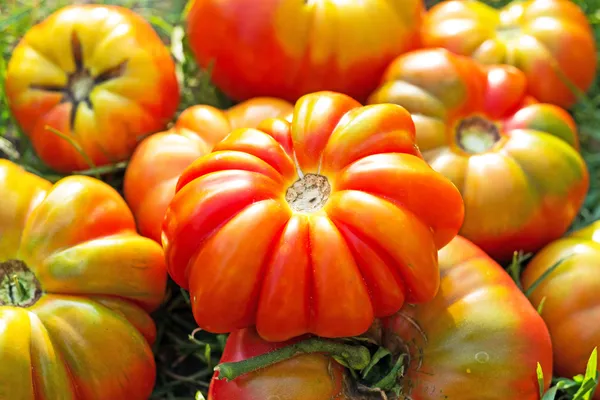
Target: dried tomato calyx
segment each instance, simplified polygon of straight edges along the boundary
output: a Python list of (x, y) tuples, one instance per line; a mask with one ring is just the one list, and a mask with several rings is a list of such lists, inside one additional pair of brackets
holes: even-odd
[(35, 275), (22, 260), (9, 260), (0, 263), (0, 305), (14, 306), (19, 307), (27, 307), (31, 306), (37, 302), (42, 294), (41, 286)]
[(317, 211), (323, 208), (331, 193), (331, 187), (326, 177), (316, 174), (306, 174), (299, 179), (291, 186), (287, 189), (285, 198), (292, 209), (297, 212), (303, 212), (308, 213)]
[(480, 116), (471, 116), (460, 121), (456, 129), (456, 142), (459, 148), (465, 152), (472, 154), (484, 153), (492, 149), (501, 138), (501, 135), (498, 126), (493, 122)]
[(127, 66), (127, 60), (124, 61), (113, 67), (99, 73), (94, 76), (90, 70), (84, 65), (83, 50), (80, 40), (76, 32), (72, 32), (71, 37), (71, 48), (73, 59), (75, 66), (75, 70), (68, 74), (67, 85), (31, 84), (31, 89), (60, 93), (62, 94), (61, 103), (71, 103), (70, 124), (71, 130), (74, 130), (75, 121), (79, 107), (83, 102), (91, 110), (93, 106), (90, 96), (94, 87), (110, 80), (118, 78), (124, 74)]

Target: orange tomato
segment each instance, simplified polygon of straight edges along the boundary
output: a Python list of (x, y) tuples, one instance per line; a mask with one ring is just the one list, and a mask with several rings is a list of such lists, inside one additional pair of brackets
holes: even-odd
[(68, 176), (54, 185), (6, 160), (0, 161), (0, 329), (0, 399), (51, 399), (72, 400), (119, 399), (146, 400), (152, 392), (156, 375), (154, 359), (150, 346), (156, 338), (156, 328), (149, 314), (163, 301), (167, 277), (163, 251), (157, 243), (136, 234), (133, 216), (118, 192), (101, 181), (83, 176)]
[(406, 394), (413, 400), (431, 400), (452, 399), (469, 400), (492, 399), (538, 400), (540, 396), (536, 369), (538, 361), (544, 374), (544, 390), (550, 386), (552, 375), (552, 345), (548, 329), (540, 316), (507, 273), (485, 253), (471, 242), (459, 236), (439, 251), (441, 279), (440, 289), (435, 299), (427, 303), (404, 307), (401, 311), (385, 321), (383, 327), (384, 343), (394, 354), (403, 351), (408, 352), (408, 362), (402, 382)]
[[(149, 24), (134, 12), (118, 6), (90, 5), (75, 5), (62, 8), (28, 31), (14, 50), (8, 65), (6, 80), (6, 93), (13, 115), (43, 161), (57, 171), (68, 172), (89, 168), (90, 163), (97, 166), (128, 159), (142, 136), (163, 129), (175, 113), (179, 100), (179, 90), (175, 72), (175, 65), (168, 50)], [(54, 132), (47, 130), (47, 126), (58, 131), (80, 147), (89, 159), (84, 158), (72, 143)]]
[(194, 0), (187, 17), (187, 30), (190, 46), (198, 63), (204, 68), (211, 67), (211, 78), (226, 94), (239, 101), (258, 96), (274, 96), (294, 102), (302, 95), (323, 90), (339, 91), (362, 101), (374, 89), (381, 74), (389, 62), (401, 53), (417, 47), (419, 43), (419, 31), (425, 10), (423, 0), (374, 0), (352, 1), (294, 0)]
[(326, 337), (354, 336), (367, 330), (375, 317), (389, 315), (398, 310), (404, 302), (422, 302), (432, 299), (438, 289), (437, 250), (453, 238), (463, 221), (463, 204), (459, 192), (453, 184), (426, 164), (414, 142), (414, 125), (408, 113), (402, 108), (392, 104), (363, 107), (348, 96), (331, 92), (319, 92), (302, 97), (296, 104), (291, 123), (282, 119), (265, 120), (258, 129), (236, 129), (214, 147), (213, 152), (200, 158), (184, 171), (178, 182), (175, 196), (166, 213), (162, 238), (171, 277), (181, 286), (190, 290), (193, 312), (200, 327), (211, 332), (226, 332), (256, 324), (259, 335), (271, 341), (283, 340), (305, 333), (313, 333)]
[(507, 65), (481, 66), (472, 59), (454, 54), (443, 49), (425, 49), (403, 55), (390, 64), (381, 85), (370, 97), (369, 103), (393, 103), (403, 106), (411, 113), (416, 127), (417, 143), (425, 158), (433, 168), (450, 179), (460, 189), (465, 205), (465, 219), (460, 234), (473, 242), (499, 261), (510, 261), (514, 251), (534, 252), (564, 234), (576, 216), (585, 198), (589, 185), (589, 176), (585, 162), (577, 151), (579, 144), (575, 122), (566, 111), (554, 105), (539, 103), (527, 95), (525, 75), (516, 68)]
[(569, 81), (582, 91), (588, 90), (596, 76), (597, 61), (595, 39), (589, 23), (583, 12), (571, 0), (528, 0), (512, 1), (500, 11), (476, 0), (452, 0), (442, 2), (431, 8), (425, 20), (422, 32), (423, 45), (427, 47), (443, 47), (458, 54), (467, 55), (484, 64), (510, 64), (522, 70), (526, 77), (529, 92), (541, 101), (567, 107), (571, 106), (576, 100), (575, 94), (563, 80)]
[(124, 181), (124, 195), (135, 216), (141, 234), (160, 243), (162, 223), (167, 207), (174, 195), (177, 181), (180, 175), (193, 161), (212, 150), (213, 145), (223, 138), (233, 129), (245, 127), (254, 128), (264, 119), (275, 117), (286, 116), (292, 112), (293, 106), (285, 101), (273, 98), (255, 98), (239, 104), (227, 110), (222, 110), (206, 105), (198, 105), (190, 107), (182, 112), (173, 128), (168, 131), (153, 135), (143, 140), (132, 156), (126, 171)]
[[(600, 220), (553, 242), (541, 250), (530, 262), (522, 275), (523, 287), (527, 290), (544, 274), (549, 273), (531, 293), (529, 297), (536, 308), (543, 302), (541, 313), (550, 331), (554, 349), (555, 375), (569, 378), (585, 372), (588, 359), (595, 347), (600, 347), (600, 312), (600, 299), (597, 295), (600, 291)], [(550, 268), (561, 259), (565, 260), (551, 273)], [(600, 392), (596, 391), (594, 399), (600, 399)]]

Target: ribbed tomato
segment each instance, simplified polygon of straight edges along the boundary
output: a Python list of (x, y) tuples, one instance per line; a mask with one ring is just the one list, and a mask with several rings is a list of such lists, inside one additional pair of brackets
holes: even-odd
[(323, 90), (339, 91), (362, 101), (374, 89), (381, 74), (389, 62), (401, 53), (417, 47), (419, 42), (419, 31), (425, 10), (423, 0), (373, 0), (351, 1), (307, 0), (194, 0), (187, 17), (187, 30), (190, 46), (201, 67), (211, 67), (211, 79), (227, 94), (238, 101), (258, 96), (272, 96), (295, 102), (301, 95)]
[[(141, 136), (162, 130), (173, 116), (179, 103), (179, 92), (174, 63), (167, 48), (149, 24), (142, 17), (123, 7), (98, 5), (74, 5), (62, 8), (28, 31), (14, 50), (8, 65), (6, 80), (6, 93), (12, 112), (23, 131), (31, 140), (39, 157), (56, 171), (67, 172), (89, 168), (90, 161), (97, 166), (130, 158)], [(85, 159), (71, 143), (55, 133), (47, 130), (47, 126), (58, 131), (80, 146), (90, 159)]]
[(439, 252), (441, 279), (440, 290), (432, 302), (406, 307), (384, 323), (384, 344), (395, 353), (408, 350), (411, 359), (402, 382), (406, 392), (413, 400), (459, 399), (464, 400), (501, 399), (539, 400), (539, 388), (536, 370), (538, 361), (544, 373), (544, 389), (548, 389), (552, 375), (552, 346), (547, 328), (542, 319), (510, 277), (502, 268), (474, 244), (459, 236)]
[[(550, 244), (536, 254), (527, 266), (522, 276), (523, 287), (527, 290), (544, 274), (550, 272), (531, 293), (529, 298), (537, 308), (543, 301), (541, 315), (550, 331), (554, 348), (555, 375), (569, 378), (585, 372), (588, 359), (593, 349), (600, 346), (600, 306), (600, 231), (600, 220)], [(565, 259), (552, 273), (548, 270), (561, 259)], [(600, 399), (600, 392), (596, 391), (594, 399)]]
[[(432, 301), (416, 305), (406, 304), (399, 312), (375, 325), (370, 332), (370, 337), (391, 351), (395, 359), (404, 355), (404, 374), (397, 379), (403, 393), (398, 397), (391, 393), (386, 394), (388, 399), (443, 400), (517, 399), (522, 400), (539, 400), (539, 390), (536, 370), (538, 361), (544, 373), (544, 389), (548, 388), (552, 374), (552, 347), (548, 331), (542, 319), (507, 273), (481, 250), (464, 238), (457, 237), (439, 252), (441, 279), (440, 290)], [(209, 391), (209, 400), (362, 400), (383, 398), (380, 393), (357, 393), (357, 382), (335, 361), (321, 352), (294, 357), (227, 381), (218, 371), (212, 379)], [(229, 336), (221, 363), (240, 361), (281, 348), (298, 340), (282, 343), (265, 343), (251, 328), (234, 332)]]
[(177, 192), (167, 211), (163, 227), (163, 243), (171, 276), (182, 287), (189, 288), (193, 312), (200, 327), (211, 332), (227, 332), (256, 324), (259, 334), (268, 340), (283, 340), (305, 333), (313, 333), (326, 337), (351, 336), (365, 332), (376, 317), (389, 315), (398, 310), (404, 302), (422, 302), (432, 299), (438, 288), (437, 250), (455, 236), (463, 220), (463, 202), (454, 184), (426, 164), (414, 142), (414, 125), (408, 113), (401, 107), (389, 104), (364, 107), (346, 95), (330, 92), (319, 92), (302, 97), (296, 104), (291, 123), (282, 119), (269, 119), (257, 129), (236, 129), (216, 145), (211, 153), (200, 158), (184, 171), (177, 185)]
[(65, 178), (54, 185), (6, 160), (0, 161), (0, 303), (0, 399), (38, 400), (42, 399), (81, 400), (120, 399), (147, 400), (154, 386), (155, 372), (154, 358), (150, 346), (157, 334), (149, 313), (163, 301), (167, 276), (162, 249), (155, 242), (137, 235), (133, 217), (124, 201), (114, 189), (99, 180), (82, 176), (72, 176)]
[(225, 137), (231, 130), (244, 127), (255, 128), (264, 119), (290, 115), (293, 109), (292, 105), (282, 100), (273, 98), (255, 98), (239, 104), (227, 110), (222, 110), (206, 105), (192, 106), (182, 112), (174, 126), (168, 131), (156, 134), (144, 139), (136, 149), (126, 170), (124, 181), (124, 195), (135, 216), (140, 233), (160, 243), (162, 222), (168, 205), (175, 193), (175, 187), (180, 175), (193, 161), (212, 150), (213, 145)]
[(510, 2), (505, 8), (498, 10), (476, 0), (453, 0), (442, 2), (430, 9), (425, 21), (422, 35), (423, 45), (427, 47), (443, 47), (458, 54), (471, 56), (481, 63), (490, 64), (506, 63), (516, 66), (526, 74), (529, 92), (541, 101), (555, 104), (565, 107), (571, 106), (576, 100), (575, 94), (565, 82), (565, 78), (579, 89), (585, 91), (590, 87), (596, 76), (597, 61), (594, 35), (585, 14), (571, 0), (523, 0)]
[(369, 99), (369, 103), (394, 103), (405, 107), (411, 114), (416, 126), (417, 143), (425, 158), (433, 168), (452, 180), (461, 192), (465, 205), (465, 219), (460, 234), (472, 241), (497, 260), (506, 261), (511, 259), (514, 251), (534, 252), (566, 232), (582, 205), (589, 186), (589, 177), (585, 162), (577, 151), (579, 145), (576, 125), (568, 113), (555, 105), (538, 103), (526, 94), (526, 79), (522, 72), (511, 66), (481, 66), (471, 59), (442, 49), (426, 49), (409, 53), (398, 58), (389, 66), (381, 85)]

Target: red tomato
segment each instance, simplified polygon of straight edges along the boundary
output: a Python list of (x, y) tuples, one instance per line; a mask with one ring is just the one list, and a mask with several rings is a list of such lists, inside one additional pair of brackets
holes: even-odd
[(190, 107), (182, 112), (173, 128), (168, 131), (153, 135), (145, 139), (136, 149), (126, 170), (124, 181), (124, 195), (136, 218), (140, 233), (160, 243), (162, 222), (168, 205), (175, 193), (175, 187), (180, 175), (193, 161), (212, 150), (213, 145), (225, 137), (231, 130), (243, 127), (253, 128), (266, 118), (285, 116), (292, 112), (293, 106), (285, 101), (273, 98), (255, 98), (239, 104), (227, 110), (222, 110), (206, 105), (198, 105)]
[(148, 313), (156, 309), (163, 300), (167, 277), (163, 251), (157, 243), (136, 234), (133, 216), (118, 192), (101, 181), (83, 176), (68, 176), (54, 185), (7, 160), (0, 160), (0, 311), (0, 399), (38, 400), (42, 399), (79, 400), (112, 399), (146, 400), (152, 392), (156, 375), (154, 359), (150, 345), (156, 338), (156, 327)]
[(471, 59), (440, 49), (427, 49), (409, 53), (398, 58), (389, 66), (381, 85), (369, 99), (369, 103), (396, 103), (411, 112), (416, 127), (417, 143), (424, 157), (433, 168), (453, 181), (463, 196), (465, 207), (465, 220), (459, 235), (466, 237), (499, 261), (509, 261), (516, 250), (535, 251), (564, 234), (576, 216), (585, 198), (589, 185), (589, 177), (585, 162), (577, 151), (579, 144), (575, 122), (566, 111), (554, 105), (538, 103), (526, 95), (526, 79), (522, 72), (511, 66), (481, 66)]
[(575, 93), (563, 82), (565, 78), (581, 90), (588, 91), (596, 76), (597, 59), (595, 39), (589, 23), (583, 12), (571, 0), (534, 0), (512, 1), (505, 8), (498, 10), (478, 1), (470, 0), (466, 1), (453, 0), (442, 2), (430, 9), (424, 23), (422, 38), (425, 47), (443, 47), (458, 54), (470, 56), (481, 63), (490, 64), (506, 63), (518, 67), (525, 73), (529, 92), (541, 101), (569, 107), (576, 101)]
[[(585, 372), (588, 360), (594, 348), (600, 346), (600, 302), (600, 227), (600, 220), (550, 244), (540, 251), (527, 266), (522, 276), (523, 287), (527, 290), (559, 260), (565, 259), (555, 270), (545, 277), (530, 295), (530, 299), (537, 308), (543, 300), (541, 313), (550, 331), (554, 348), (555, 375), (569, 378)], [(594, 399), (600, 399), (600, 391), (596, 391)]]
[(163, 227), (163, 243), (171, 276), (179, 285), (190, 290), (193, 312), (200, 327), (211, 332), (227, 332), (256, 324), (260, 335), (270, 341), (284, 340), (307, 332), (326, 337), (351, 336), (365, 332), (376, 317), (389, 315), (398, 310), (405, 301), (418, 303), (432, 299), (438, 288), (437, 250), (455, 236), (463, 220), (463, 202), (454, 184), (426, 165), (414, 141), (414, 125), (408, 113), (401, 107), (389, 104), (364, 107), (348, 96), (331, 92), (319, 92), (302, 97), (296, 104), (291, 124), (283, 119), (268, 120), (258, 129), (236, 129), (216, 145), (213, 152), (197, 160), (180, 176), (176, 194), (167, 211)]
[[(539, 392), (536, 369), (539, 361), (544, 373), (544, 390), (549, 387), (552, 374), (552, 347), (549, 334), (543, 320), (504, 270), (481, 250), (464, 238), (457, 237), (439, 252), (441, 280), (440, 290), (432, 301), (416, 305), (407, 304), (398, 312), (371, 331), (371, 336), (398, 357), (406, 354), (404, 375), (398, 380), (405, 398), (416, 400), (466, 400), (499, 399), (539, 400)], [(288, 400), (348, 400), (381, 399), (380, 395), (356, 395), (356, 384), (338, 363), (322, 354), (315, 353), (299, 356), (238, 377), (230, 381), (219, 380), (219, 372), (213, 377), (209, 391), (209, 400), (263, 400), (267, 399)], [(229, 336), (221, 363), (239, 361), (280, 348), (297, 340), (284, 343), (265, 343), (251, 328), (234, 332)]]
[[(342, 366), (329, 357), (323, 354), (304, 354), (245, 375), (229, 382), (216, 379), (218, 372), (213, 376), (209, 391), (208, 400), (351, 400), (349, 389), (346, 385), (346, 374)], [(222, 358), (220, 362), (230, 362), (239, 361), (275, 350), (289, 344), (294, 343), (297, 339), (291, 341), (274, 343), (263, 341), (254, 329), (241, 329), (233, 332), (229, 335)]]
[[(6, 76), (6, 94), (13, 114), (23, 131), (31, 140), (36, 152), (43, 161), (56, 170), (66, 172), (89, 168), (89, 161), (96, 166), (129, 159), (141, 136), (163, 129), (175, 113), (179, 102), (179, 92), (174, 63), (167, 48), (149, 24), (137, 14), (123, 7), (98, 5), (74, 5), (59, 9), (42, 22), (29, 30), (12, 53)], [(85, 159), (70, 142), (45, 128), (54, 128), (81, 147), (90, 159)]]
[(425, 10), (423, 0), (373, 0), (351, 1), (293, 0), (195, 0), (187, 17), (187, 30), (190, 46), (199, 64), (204, 68), (211, 67), (211, 79), (227, 94), (238, 101), (258, 96), (274, 96), (294, 102), (302, 95), (323, 90), (339, 91), (362, 101), (374, 89), (384, 69), (393, 58), (404, 52), (417, 47), (419, 43), (419, 31)]

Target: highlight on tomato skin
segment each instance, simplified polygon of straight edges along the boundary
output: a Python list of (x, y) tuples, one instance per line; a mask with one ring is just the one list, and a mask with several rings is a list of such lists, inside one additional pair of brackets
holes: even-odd
[(595, 79), (597, 70), (596, 44), (593, 30), (588, 19), (576, 3), (570, 0), (534, 0), (512, 1), (499, 11), (480, 1), (449, 0), (440, 2), (429, 9), (424, 20), (421, 37), (423, 46), (429, 48), (443, 47), (457, 54), (468, 56), (483, 64), (510, 64), (522, 69), (527, 79), (528, 92), (541, 101), (564, 107), (571, 107), (577, 100), (576, 93), (568, 84), (583, 92), (589, 90)]
[(577, 126), (568, 112), (554, 105), (541, 103), (527, 94), (527, 80), (523, 72), (509, 65), (482, 65), (470, 58), (458, 55), (441, 48), (412, 51), (399, 57), (390, 64), (377, 90), (371, 94), (367, 104), (393, 103), (402, 106), (410, 112), (416, 128), (416, 141), (426, 161), (455, 184), (462, 194), (465, 207), (465, 218), (459, 234), (472, 241), (499, 262), (509, 262), (515, 251), (534, 252), (563, 235), (572, 223), (583, 203), (589, 187), (589, 171), (580, 153)]
[(210, 68), (212, 81), (229, 97), (239, 101), (259, 96), (272, 96), (295, 102), (305, 94), (326, 90), (341, 92), (361, 101), (375, 88), (385, 67), (395, 57), (420, 45), (419, 33), (425, 13), (424, 0), (374, 0), (352, 1), (294, 0), (194, 0), (186, 17), (186, 34), (196, 62), (203, 68)]
[(118, 192), (104, 182), (85, 176), (69, 176), (53, 184), (9, 161), (0, 160), (0, 261), (0, 399), (119, 399), (146, 400), (151, 394), (155, 383), (156, 369), (151, 347), (157, 336), (155, 324), (149, 314), (161, 304), (165, 295), (167, 276), (163, 251), (156, 242), (137, 235), (132, 214)]
[(175, 193), (176, 184), (180, 175), (194, 160), (211, 151), (214, 144), (221, 140), (233, 129), (244, 127), (253, 128), (259, 125), (264, 119), (286, 116), (293, 111), (293, 105), (283, 100), (274, 98), (254, 98), (238, 104), (226, 110), (222, 110), (206, 105), (196, 105), (189, 107), (182, 112), (173, 127), (167, 131), (154, 134), (146, 138), (138, 145), (131, 158), (125, 173), (123, 188), (125, 199), (133, 211), (140, 234), (160, 243), (162, 222), (167, 208)]
[[(500, 399), (540, 400), (537, 373), (538, 361), (544, 375), (542, 390), (547, 390), (551, 382), (553, 366), (551, 337), (543, 320), (506, 271), (476, 246), (458, 235), (439, 251), (441, 282), (440, 290), (432, 301), (416, 305), (406, 303), (399, 312), (375, 322), (363, 340), (353, 343), (371, 347), (371, 355), (381, 346), (391, 353), (392, 363), (380, 363), (370, 371), (388, 375), (387, 366), (402, 360), (404, 368), (396, 380), (402, 394), (399, 398), (388, 392), (389, 399), (438, 400), (442, 399), (463, 400)], [(221, 374), (223, 364), (246, 360), (256, 356), (276, 351), (309, 338), (303, 337), (284, 342), (272, 343), (261, 338), (253, 327), (232, 332), (229, 336), (219, 366), (211, 381), (208, 400), (261, 400), (270, 398), (292, 400), (351, 400), (382, 399), (381, 393), (367, 393), (364, 370), (358, 370), (353, 374), (343, 368), (327, 353), (319, 352), (304, 354), (286, 359), (279, 355), (276, 363), (227, 379), (230, 374)], [(253, 367), (260, 367), (261, 363), (255, 361)]]
[[(527, 265), (521, 277), (524, 289), (530, 292), (529, 298), (534, 306), (541, 309), (540, 313), (549, 329), (553, 341), (555, 376), (570, 377), (580, 374), (586, 370), (588, 359), (595, 347), (600, 347), (600, 325), (594, 322), (600, 320), (600, 300), (598, 296), (600, 289), (600, 221), (596, 221), (549, 244), (536, 254)], [(600, 392), (596, 391), (594, 400), (600, 399)], [(544, 273), (544, 278), (533, 288), (534, 283), (540, 279)]]
[(62, 7), (28, 30), (13, 51), (6, 72), (6, 94), (12, 115), (32, 144), (39, 158), (57, 172), (67, 173), (127, 160), (131, 155), (142, 136), (163, 130), (176, 112), (179, 102), (179, 87), (175, 71), (175, 64), (168, 49), (149, 23), (139, 15), (125, 7), (94, 4), (77, 4)]
[(270, 341), (282, 341), (308, 332), (327, 337), (353, 336), (367, 331), (374, 318), (393, 314), (406, 302), (417, 303), (432, 300), (438, 288), (437, 251), (456, 235), (463, 220), (463, 202), (457, 188), (447, 179), (427, 165), (415, 143), (414, 123), (404, 108), (392, 104), (363, 107), (349, 96), (332, 92), (318, 92), (303, 97), (296, 103), (291, 122), (274, 118), (261, 124), (261, 129), (236, 129), (214, 147), (212, 152), (198, 159), (181, 174), (174, 197), (167, 210), (163, 224), (162, 240), (170, 276), (182, 287), (189, 290), (194, 317), (201, 328), (214, 333), (230, 332), (236, 329), (256, 325), (260, 336)]

